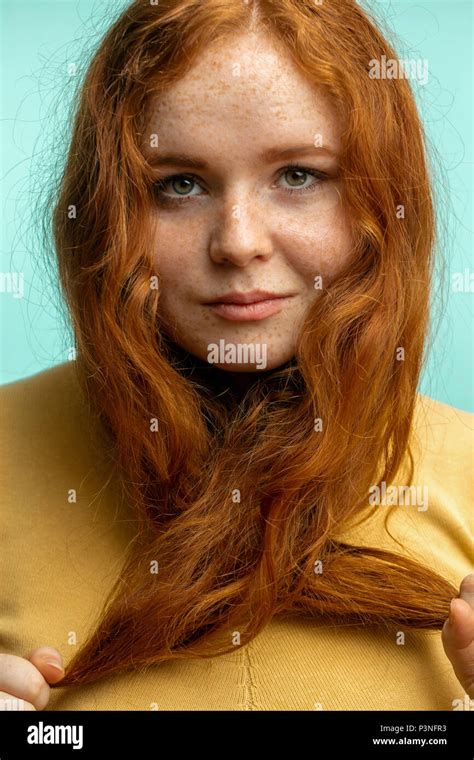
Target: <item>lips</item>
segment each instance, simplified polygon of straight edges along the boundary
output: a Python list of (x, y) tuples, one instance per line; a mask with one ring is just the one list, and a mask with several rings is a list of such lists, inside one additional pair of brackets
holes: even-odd
[(264, 291), (253, 291), (244, 293), (229, 293), (219, 297), (214, 301), (208, 302), (207, 304), (215, 314), (229, 321), (254, 321), (266, 318), (280, 312), (289, 299), (293, 297), (292, 294), (277, 294)]
[(289, 294), (280, 294), (257, 290), (246, 292), (234, 292), (219, 296), (212, 300), (206, 303), (211, 304), (226, 303), (243, 304), (257, 303), (263, 301), (289, 297)]

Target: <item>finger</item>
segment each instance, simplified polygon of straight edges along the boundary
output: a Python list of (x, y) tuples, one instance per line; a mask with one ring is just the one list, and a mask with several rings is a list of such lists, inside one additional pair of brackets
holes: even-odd
[(0, 654), (0, 690), (31, 703), (38, 710), (44, 709), (49, 699), (50, 693), (50, 687), (41, 673), (31, 662), (24, 658), (15, 655), (4, 654)]
[(442, 628), (442, 641), (445, 652), (450, 660), (456, 675), (461, 684), (470, 697), (474, 697), (474, 608), (463, 598), (456, 598), (451, 601), (451, 608), (450, 615)]
[(461, 583), (459, 597), (463, 599), (470, 604), (470, 606), (474, 608), (474, 573), (471, 573), (464, 578)]
[(12, 696), (12, 695), (2, 691), (0, 691), (0, 711), (36, 711), (36, 708), (30, 703), (22, 699)]
[(474, 608), (469, 605), (464, 599), (456, 598), (451, 601), (450, 614), (443, 629), (445, 632), (445, 637), (449, 646), (454, 650), (460, 651), (465, 649), (470, 645), (474, 638)]
[(41, 673), (47, 682), (52, 684), (58, 682), (64, 677), (65, 671), (62, 662), (61, 654), (54, 647), (42, 646), (30, 651), (25, 658), (30, 661)]

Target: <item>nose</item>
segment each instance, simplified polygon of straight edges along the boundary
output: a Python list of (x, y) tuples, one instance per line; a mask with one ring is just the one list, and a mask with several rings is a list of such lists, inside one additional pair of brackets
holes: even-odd
[(228, 198), (223, 201), (215, 220), (215, 224), (209, 244), (209, 256), (216, 263), (224, 263), (228, 262), (240, 267), (244, 267), (255, 258), (266, 260), (272, 255), (272, 246), (265, 219), (265, 214), (254, 195), (243, 200)]

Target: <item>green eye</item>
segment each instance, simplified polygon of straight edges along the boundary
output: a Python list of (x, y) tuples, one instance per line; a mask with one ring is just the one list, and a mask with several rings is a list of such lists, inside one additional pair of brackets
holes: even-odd
[[(284, 168), (280, 175), (280, 177), (293, 174), (294, 179), (296, 175), (296, 184), (291, 187), (283, 187), (284, 191), (291, 194), (296, 193), (311, 192), (319, 188), (322, 182), (327, 179), (327, 175), (317, 170), (299, 166), (289, 166)], [(304, 174), (308, 177), (313, 177), (314, 181), (309, 185), (303, 186), (305, 181)]]
[[(177, 194), (186, 194), (186, 192), (182, 193), (181, 192), (181, 191), (177, 186), (181, 183), (188, 183), (194, 184), (194, 180), (191, 179), (184, 176), (179, 176), (177, 177), (172, 179), (171, 181), (172, 189), (179, 193)], [(186, 189), (189, 190), (189, 187)]]
[(287, 176), (293, 174), (293, 176), (298, 174), (301, 177), (297, 178), (297, 185), (295, 186), (300, 186), (300, 184), (304, 184), (304, 178), (302, 183), (301, 180), (302, 175), (304, 175), (308, 173), (302, 170), (290, 169), (291, 170), (286, 170), (282, 176)]
[[(173, 192), (176, 192), (178, 196), (184, 197), (188, 197), (190, 193), (188, 192), (197, 181), (192, 175), (172, 175), (162, 179), (155, 183), (154, 187), (158, 196), (161, 197), (173, 199), (173, 196), (168, 196), (165, 191), (169, 185), (171, 187)], [(185, 183), (187, 183), (187, 187), (182, 188)]]

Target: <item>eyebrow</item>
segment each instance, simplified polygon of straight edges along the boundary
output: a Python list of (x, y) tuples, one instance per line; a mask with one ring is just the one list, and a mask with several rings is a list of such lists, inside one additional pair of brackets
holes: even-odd
[[(289, 158), (297, 154), (299, 155), (313, 153), (326, 156), (333, 158), (337, 157), (336, 152), (329, 147), (316, 146), (310, 144), (285, 148), (275, 147), (264, 150), (257, 158), (262, 162), (271, 163), (277, 160)], [(198, 169), (208, 170), (209, 165), (206, 161), (181, 153), (165, 153), (161, 154), (145, 156), (149, 162), (150, 165), (155, 167), (165, 165), (188, 166)]]

